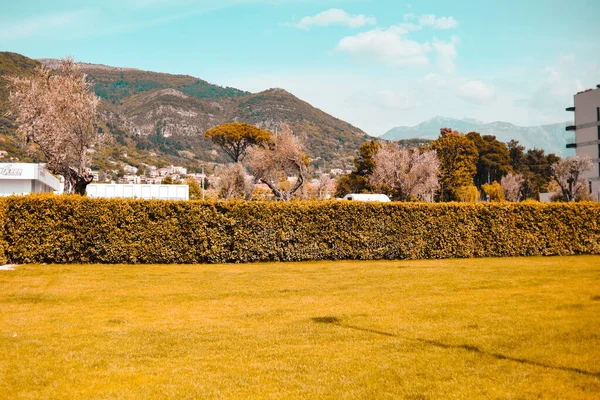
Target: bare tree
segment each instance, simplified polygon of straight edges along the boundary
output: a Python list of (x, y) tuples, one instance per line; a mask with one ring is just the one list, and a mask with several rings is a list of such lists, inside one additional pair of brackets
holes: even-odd
[(552, 165), (552, 177), (558, 183), (564, 201), (577, 201), (576, 193), (587, 193), (587, 184), (581, 177), (582, 174), (592, 168), (592, 162), (589, 156), (580, 157), (578, 156), (572, 156), (560, 160)]
[[(304, 183), (307, 177), (309, 164), (307, 156), (303, 151), (303, 147), (300, 141), (287, 126), (283, 126), (280, 133), (267, 148), (254, 148), (250, 149), (250, 165), (254, 172), (255, 178), (269, 187), (274, 195), (275, 200), (280, 200), (287, 201), (291, 200), (294, 194)], [(291, 186), (285, 185), (280, 185), (281, 176), (296, 178), (294, 182)]]
[(239, 163), (234, 163), (232, 164), (220, 165), (216, 167), (214, 174), (209, 178), (210, 186), (214, 188), (222, 199), (244, 198), (248, 192), (251, 192), (253, 186), (252, 177), (248, 175), (243, 165)]
[(55, 174), (62, 175), (65, 179), (65, 192), (83, 195), (87, 186), (93, 179), (88, 169), (89, 163), (87, 150), (98, 140), (96, 121), (99, 98), (93, 93), (91, 83), (87, 81), (86, 76), (72, 58), (61, 59), (59, 73), (52, 73), (50, 69), (44, 66), (38, 68), (35, 75), (31, 78), (21, 77), (7, 77), (11, 87), (9, 99), (12, 111), (17, 114), (17, 133), (29, 144), (37, 147), (45, 156), (48, 169)]
[(317, 190), (318, 198), (322, 200), (324, 200), (328, 198), (329, 192), (330, 187), (332, 186), (334, 181), (331, 178), (328, 174), (321, 174), (318, 179)]
[(502, 177), (500, 183), (504, 192), (506, 200), (512, 202), (516, 202), (520, 201), (522, 194), (521, 190), (524, 182), (524, 177), (520, 174), (516, 174), (508, 173), (506, 176)]
[(413, 199), (431, 202), (439, 187), (438, 178), (440, 163), (435, 151), (421, 151), (415, 148), (404, 148), (393, 144), (389, 144), (380, 149), (374, 158), (375, 167), (369, 179), (374, 186), (388, 189), (395, 198), (405, 201)]

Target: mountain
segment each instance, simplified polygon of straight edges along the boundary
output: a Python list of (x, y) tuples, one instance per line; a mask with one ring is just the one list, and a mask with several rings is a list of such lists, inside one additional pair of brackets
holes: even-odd
[[(309, 158), (326, 160), (328, 165), (349, 166), (358, 148), (369, 136), (361, 130), (318, 109), (282, 89), (271, 89), (255, 94), (228, 87), (221, 87), (188, 75), (175, 75), (92, 64), (80, 64), (93, 83), (96, 93), (102, 98), (105, 110), (112, 116), (111, 121), (125, 131), (134, 135), (137, 148), (157, 148), (151, 144), (164, 142), (157, 150), (174, 155), (182, 151), (201, 161), (225, 162), (225, 158), (211, 143), (203, 138), (204, 132), (217, 125), (235, 121), (248, 123), (273, 131), (275, 123), (287, 123), (304, 141)], [(57, 67), (57, 60), (40, 60), (51, 67)]]
[[(144, 163), (156, 165), (176, 164), (195, 169), (203, 164), (228, 161), (224, 155), (209, 141), (202, 137), (205, 131), (217, 125), (236, 121), (249, 123), (272, 131), (275, 123), (286, 123), (305, 142), (307, 154), (318, 164), (326, 162), (328, 167), (350, 167), (360, 145), (370, 137), (365, 132), (314, 107), (283, 89), (271, 89), (258, 93), (251, 93), (241, 90), (212, 84), (198, 78), (185, 75), (176, 75), (96, 64), (80, 63), (81, 67), (93, 83), (95, 92), (102, 99), (100, 109), (101, 121), (100, 128), (111, 139), (94, 153), (95, 168), (103, 170), (120, 161), (134, 165)], [(15, 53), (0, 52), (0, 74), (25, 75), (33, 73), (34, 68), (42, 63), (55, 70), (60, 62), (54, 59), (33, 60)], [(13, 148), (20, 143), (14, 136), (14, 118), (7, 117), (1, 121), (5, 129), (0, 132), (0, 150), (9, 150), (9, 155), (23, 159), (28, 157), (23, 151)], [(6, 82), (0, 78), (0, 114), (5, 115), (8, 92)]]
[(465, 133), (475, 131), (487, 135), (493, 135), (503, 142), (508, 142), (513, 139), (518, 141), (527, 148), (534, 148), (543, 149), (548, 153), (554, 153), (560, 156), (574, 155), (574, 151), (566, 148), (566, 144), (574, 141), (573, 135), (565, 131), (565, 127), (572, 124), (568, 122), (537, 126), (524, 127), (505, 122), (499, 122), (486, 123), (473, 119), (466, 118), (462, 120), (438, 116), (412, 127), (402, 126), (394, 128), (384, 134), (380, 138), (394, 141), (404, 139), (416, 138), (427, 139), (436, 139), (439, 135), (440, 129), (447, 127)]
[(18, 158), (23, 161), (34, 161), (36, 160), (27, 150), (20, 140), (13, 135), (16, 128), (14, 122), (14, 116), (8, 114), (8, 102), (9, 90), (4, 76), (27, 76), (32, 74), (36, 67), (42, 65), (37, 61), (33, 60), (16, 53), (4, 52), (0, 52), (0, 150), (6, 150), (10, 156)]

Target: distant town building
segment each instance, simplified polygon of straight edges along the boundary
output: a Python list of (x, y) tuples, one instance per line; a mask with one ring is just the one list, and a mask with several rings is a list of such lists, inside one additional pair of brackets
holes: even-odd
[(123, 183), (132, 184), (140, 184), (141, 182), (141, 177), (136, 175), (125, 175), (124, 177), (119, 180)]
[(596, 200), (600, 202), (600, 85), (595, 89), (591, 89), (577, 93), (574, 97), (574, 106), (565, 110), (575, 112), (574, 125), (566, 127), (566, 131), (575, 131), (575, 143), (568, 144), (566, 148), (575, 148), (577, 156), (588, 156), (592, 159), (593, 165), (592, 169), (585, 174), (584, 178), (588, 180), (590, 191)]
[(186, 175), (187, 173), (187, 169), (183, 167), (175, 166), (170, 166), (171, 170), (170, 172), (171, 174)]
[(171, 169), (169, 168), (160, 168), (156, 170), (156, 172), (160, 177), (164, 177), (171, 173)]
[(8, 152), (4, 150), (0, 150), (0, 158), (2, 158), (8, 155)]
[(138, 172), (138, 168), (135, 167), (130, 165), (124, 165), (123, 168), (124, 172), (129, 175), (134, 175)]
[(11, 164), (5, 163), (0, 163), (0, 196), (31, 194), (32, 193), (50, 193), (61, 190), (60, 180), (54, 176), (49, 172), (40, 164), (21, 163), (15, 163)]

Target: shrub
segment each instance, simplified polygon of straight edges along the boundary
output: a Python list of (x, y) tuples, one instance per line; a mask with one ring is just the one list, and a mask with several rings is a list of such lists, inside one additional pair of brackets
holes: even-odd
[(485, 194), (489, 196), (489, 200), (493, 202), (501, 202), (505, 200), (505, 196), (504, 191), (501, 185), (496, 181), (495, 181), (490, 184), (483, 184), (481, 187)]
[(463, 186), (458, 189), (456, 194), (458, 201), (462, 202), (471, 203), (475, 203), (479, 201), (480, 195), (479, 191), (476, 186), (472, 185), (468, 186)]
[(364, 259), (399, 259), (588, 254), (600, 254), (600, 203), (523, 204), (519, 203), (455, 203), (435, 204), (419, 203), (371, 203), (328, 201), (300, 201), (288, 203), (260, 202), (178, 202), (112, 199), (93, 199), (65, 196), (28, 196), (4, 198), (6, 215), (4, 225), (8, 261), (16, 263), (195, 263)]

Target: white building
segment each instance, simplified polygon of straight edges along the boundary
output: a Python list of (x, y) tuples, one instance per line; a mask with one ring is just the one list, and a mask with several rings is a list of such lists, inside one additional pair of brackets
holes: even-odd
[(588, 156), (592, 159), (593, 165), (591, 170), (585, 173), (584, 178), (588, 181), (590, 192), (596, 200), (600, 201), (600, 85), (595, 89), (591, 89), (577, 93), (574, 97), (574, 106), (566, 109), (575, 113), (575, 124), (566, 128), (567, 131), (575, 131), (575, 143), (568, 144), (566, 148), (575, 148), (578, 156)]
[(135, 167), (130, 165), (124, 165), (123, 168), (124, 172), (129, 175), (134, 175), (138, 172), (138, 168)]
[(187, 173), (187, 169), (183, 167), (177, 166), (171, 166), (171, 170), (170, 173), (173, 174), (186, 175)]
[(141, 182), (141, 177), (136, 175), (126, 175), (121, 179), (119, 180), (123, 182), (123, 183), (132, 184), (140, 184)]
[(0, 163), (0, 196), (6, 196), (14, 194), (19, 195), (34, 193), (51, 193), (56, 191), (60, 191), (60, 181), (43, 167), (39, 164), (19, 163)]
[(189, 189), (188, 185), (162, 185), (140, 184), (88, 184), (86, 191), (89, 198), (127, 198), (148, 199), (171, 200), (189, 200)]

